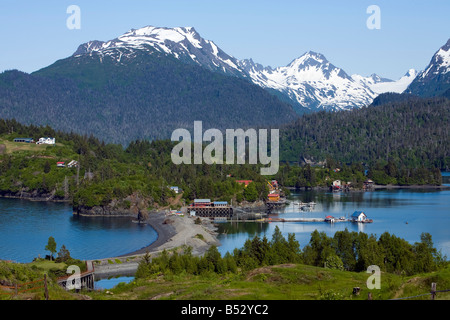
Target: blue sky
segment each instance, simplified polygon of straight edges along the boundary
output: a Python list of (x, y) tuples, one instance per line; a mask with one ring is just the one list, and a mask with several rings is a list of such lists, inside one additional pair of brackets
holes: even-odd
[[(357, 73), (366, 76), (374, 73), (393, 79), (398, 79), (410, 68), (421, 70), (426, 67), (432, 56), (450, 37), (450, 0), (420, 1), (345, 0), (288, 1), (243, 0), (239, 1), (187, 0), (148, 0), (110, 1), (58, 0), (48, 1), (0, 0), (0, 72), (9, 69), (17, 69), (27, 72), (33, 72), (73, 53), (79, 45), (90, 40), (111, 40), (131, 29), (149, 25), (165, 27), (192, 26), (205, 38), (213, 41), (227, 53), (239, 59), (251, 58), (256, 62), (274, 67), (285, 65), (309, 50), (323, 53), (331, 63), (342, 68), (349, 74)], [(71, 30), (66, 27), (66, 21), (69, 16), (66, 12), (68, 5), (78, 5), (81, 10), (81, 30)], [(366, 11), (369, 5), (376, 5), (380, 8), (381, 30), (369, 30), (365, 23), (370, 15)]]

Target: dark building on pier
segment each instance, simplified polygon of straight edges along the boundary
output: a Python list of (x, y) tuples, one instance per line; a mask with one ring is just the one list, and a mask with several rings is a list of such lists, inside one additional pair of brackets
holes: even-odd
[(195, 199), (193, 204), (190, 205), (188, 210), (189, 210), (191, 216), (207, 217), (209, 218), (222, 217), (231, 218), (233, 214), (233, 210), (231, 206), (225, 201), (219, 201), (211, 202), (210, 199)]

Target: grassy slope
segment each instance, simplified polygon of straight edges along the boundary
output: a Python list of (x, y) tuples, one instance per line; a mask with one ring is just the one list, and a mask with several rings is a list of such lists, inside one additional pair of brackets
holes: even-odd
[[(381, 273), (381, 290), (374, 289), (370, 290), (365, 286), (370, 274), (333, 270), (304, 265), (288, 264), (282, 265), (258, 268), (242, 274), (231, 274), (223, 275), (211, 274), (199, 276), (185, 275), (160, 275), (150, 279), (138, 279), (127, 284), (121, 283), (113, 289), (89, 292), (84, 291), (79, 294), (67, 292), (58, 286), (53, 278), (49, 277), (49, 294), (51, 300), (75, 300), (84, 299), (105, 300), (145, 300), (149, 299), (204, 300), (344, 300), (366, 300), (370, 291), (374, 300), (383, 300), (413, 296), (429, 292), (433, 281), (437, 283), (437, 290), (450, 289), (450, 267), (436, 272), (408, 277), (393, 274)], [(23, 264), (8, 263), (0, 261), (0, 280), (6, 280), (10, 283), (23, 283), (43, 278), (43, 275), (53, 268), (67, 268), (50, 262)], [(44, 299), (43, 288), (13, 296), (1, 294), (0, 300), (9, 299), (19, 300), (32, 299)], [(450, 300), (450, 293), (438, 293), (437, 299)], [(353, 287), (361, 287), (360, 295), (352, 295)], [(428, 300), (431, 296), (427, 295), (416, 299)], [(0, 292), (8, 292), (8, 289), (1, 288)]]
[[(366, 285), (369, 274), (333, 270), (303, 265), (280, 265), (276, 266), (259, 268), (240, 275), (226, 275), (192, 276), (188, 275), (168, 276), (161, 276), (146, 280), (136, 280), (128, 284), (123, 283), (110, 290), (87, 293), (94, 299), (139, 300), (143, 299), (218, 300), (228, 299), (235, 300), (328, 300), (366, 300), (370, 291), (374, 300), (383, 300), (411, 296), (429, 292), (432, 282), (437, 282), (437, 290), (450, 289), (450, 268), (434, 273), (411, 277), (403, 277), (398, 275), (381, 273), (381, 290), (369, 290)], [(442, 293), (437, 295), (438, 299), (450, 299), (450, 294)], [(352, 295), (353, 287), (361, 287), (360, 295)], [(420, 299), (430, 299), (429, 295)]]
[[(41, 300), (45, 299), (44, 290), (41, 286), (44, 284), (40, 280), (44, 278), (44, 274), (48, 274), (48, 288), (50, 300), (83, 300), (89, 298), (82, 294), (78, 294), (66, 291), (56, 283), (56, 277), (51, 275), (50, 270), (53, 269), (53, 270), (57, 269), (64, 273), (68, 266), (64, 263), (55, 263), (54, 261), (43, 260), (26, 264), (16, 263), (12, 263), (4, 261), (0, 261), (0, 300)], [(5, 286), (13, 286), (13, 284), (18, 284), (18, 290), (28, 290), (15, 295), (14, 294), (14, 289), (9, 288), (5, 288)], [(19, 286), (33, 281), (39, 281), (33, 284), (25, 286)]]

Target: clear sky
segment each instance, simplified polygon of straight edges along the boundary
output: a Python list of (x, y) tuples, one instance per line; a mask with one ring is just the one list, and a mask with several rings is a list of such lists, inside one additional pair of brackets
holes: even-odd
[[(64, 0), (0, 0), (0, 70), (17, 69), (27, 72), (33, 72), (73, 53), (79, 45), (90, 40), (111, 40), (131, 29), (150, 25), (162, 27), (193, 26), (204, 39), (212, 40), (227, 53), (239, 59), (251, 58), (256, 62), (274, 67), (284, 66), (307, 51), (311, 50), (324, 54), (330, 62), (346, 71), (350, 75), (355, 73), (367, 76), (373, 73), (392, 79), (398, 79), (411, 68), (421, 70), (425, 68), (432, 56), (450, 37), (450, 0), (417, 1), (351, 0), (316, 0), (312, 1), (292, 0), (239, 0), (218, 1), (214, 0), (110, 0), (106, 1)], [(70, 30), (65, 24), (70, 15), (66, 11), (71, 4), (80, 7), (80, 29)], [(380, 9), (380, 29), (368, 29), (366, 22), (372, 14), (366, 12), (369, 5), (377, 5)]]

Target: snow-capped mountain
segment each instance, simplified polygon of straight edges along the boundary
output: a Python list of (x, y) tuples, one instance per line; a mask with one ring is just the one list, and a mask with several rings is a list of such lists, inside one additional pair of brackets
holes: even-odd
[(115, 39), (106, 42), (94, 40), (81, 45), (73, 55), (75, 57), (87, 54), (95, 54), (99, 55), (101, 60), (105, 56), (111, 57), (119, 63), (126, 63), (126, 61), (133, 58), (138, 52), (147, 51), (150, 55), (154, 52), (158, 52), (169, 55), (181, 60), (195, 63), (213, 71), (219, 71), (237, 76), (244, 76), (237, 64), (237, 60), (233, 57), (227, 54), (211, 41), (203, 39), (193, 27), (181, 27), (171, 28), (147, 26), (139, 29), (133, 29)]
[(410, 84), (405, 92), (422, 96), (430, 96), (439, 95), (450, 89), (450, 38), (446, 44), (441, 47), (433, 56), (427, 67), (421, 72), (417, 76), (414, 81)]
[(263, 87), (277, 90), (289, 96), (291, 100), (295, 101), (302, 106), (312, 109), (321, 109), (332, 110), (349, 109), (368, 105), (377, 95), (367, 85), (360, 81), (356, 81), (343, 70), (330, 63), (322, 54), (309, 51), (293, 61), (285, 67), (280, 67), (273, 69), (269, 67), (264, 68), (250, 60), (239, 61), (239, 64), (250, 76), (253, 82)]
[(282, 100), (291, 103), (300, 114), (302, 107), (312, 110), (337, 110), (357, 108), (370, 104), (377, 95), (386, 92), (403, 92), (416, 75), (416, 71), (411, 69), (405, 76), (396, 81), (379, 77), (374, 74), (368, 78), (358, 75), (349, 76), (344, 70), (333, 65), (321, 54), (310, 51), (295, 59), (287, 66), (274, 68), (264, 66), (255, 62), (251, 59), (239, 60), (221, 50), (213, 41), (202, 38), (198, 32), (192, 27), (181, 27), (171, 28), (147, 26), (139, 29), (133, 29), (115, 39), (108, 41), (93, 41), (80, 45), (73, 57), (80, 57), (86, 55), (98, 56), (101, 62), (105, 57), (109, 57), (119, 64), (126, 64), (140, 53), (144, 52), (150, 54), (158, 53), (171, 56), (184, 62), (197, 64), (211, 71), (224, 73), (233, 76), (244, 78), (278, 96)]
[(370, 88), (374, 93), (379, 94), (388, 92), (401, 93), (404, 91), (415, 78), (417, 75), (417, 71), (411, 68), (405, 75), (396, 81), (378, 76), (379, 75), (373, 74), (368, 77), (364, 77), (356, 74), (352, 75), (352, 79)]

